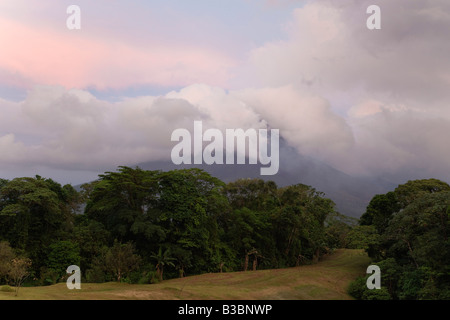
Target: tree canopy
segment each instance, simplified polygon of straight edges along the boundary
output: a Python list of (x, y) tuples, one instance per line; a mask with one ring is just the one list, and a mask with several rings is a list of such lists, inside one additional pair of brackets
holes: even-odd
[(433, 178), (425, 180), (414, 180), (398, 186), (395, 190), (384, 195), (376, 195), (370, 203), (365, 214), (361, 217), (360, 224), (366, 227), (373, 226), (377, 232), (368, 242), (367, 251), (374, 261), (380, 267), (382, 275), (382, 283), (388, 290), (391, 299), (450, 299), (450, 186), (446, 183)]
[[(8, 241), (13, 249), (23, 252), (32, 262), (32, 274), (39, 284), (49, 284), (60, 280), (69, 264), (79, 264), (85, 281), (112, 281), (149, 282), (156, 279), (168, 278), (202, 273), (285, 267), (316, 262), (329, 248), (326, 220), (329, 215), (334, 214), (334, 203), (314, 188), (301, 184), (280, 188), (274, 182), (257, 179), (242, 179), (227, 184), (200, 169), (184, 169), (165, 172), (156, 170), (152, 171), (122, 166), (114, 172), (106, 172), (93, 182), (83, 185), (79, 193), (69, 185), (62, 186), (54, 181), (37, 176), (33, 178), (20, 178), (0, 181), (0, 240)], [(85, 202), (84, 212), (80, 214), (78, 209)]]

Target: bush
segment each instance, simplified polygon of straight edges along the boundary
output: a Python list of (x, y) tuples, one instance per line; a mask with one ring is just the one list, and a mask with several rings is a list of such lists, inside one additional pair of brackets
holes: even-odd
[(362, 298), (362, 300), (391, 300), (391, 297), (387, 289), (383, 287), (379, 289), (368, 290), (364, 291)]
[(96, 266), (95, 266), (92, 268), (87, 270), (85, 274), (85, 276), (86, 282), (91, 283), (102, 283), (107, 281), (110, 280), (109, 277), (106, 277), (105, 273), (100, 267)]
[(391, 300), (392, 298), (387, 289), (382, 286), (381, 289), (368, 289), (366, 284), (367, 280), (370, 275), (365, 276), (357, 278), (355, 281), (351, 282), (348, 288), (348, 293), (353, 297), (358, 300)]
[(148, 271), (145, 277), (147, 281), (146, 283), (154, 284), (159, 283), (159, 277), (157, 272), (155, 271)]
[(121, 281), (127, 283), (132, 284), (137, 284), (141, 282), (142, 278), (142, 273), (138, 271), (133, 271), (135, 272), (130, 272), (130, 274)]
[(353, 297), (358, 300), (364, 299), (363, 298), (363, 294), (364, 296), (365, 291), (368, 291), (366, 284), (366, 277), (360, 277), (358, 278), (352, 282), (350, 284), (348, 288), (348, 293)]
[(9, 286), (7, 285), (3, 286), (0, 288), (1, 293), (2, 292), (14, 292), (15, 290)]
[(59, 278), (58, 272), (53, 269), (48, 268), (46, 267), (42, 267), (40, 273), (41, 277), (40, 275), (39, 283), (40, 285), (47, 286), (55, 284), (58, 282)]

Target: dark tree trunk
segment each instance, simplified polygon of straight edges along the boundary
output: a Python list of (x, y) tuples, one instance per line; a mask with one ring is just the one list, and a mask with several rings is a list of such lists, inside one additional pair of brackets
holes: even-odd
[(319, 260), (319, 256), (320, 252), (319, 248), (317, 248), (313, 256), (313, 263), (317, 263)]

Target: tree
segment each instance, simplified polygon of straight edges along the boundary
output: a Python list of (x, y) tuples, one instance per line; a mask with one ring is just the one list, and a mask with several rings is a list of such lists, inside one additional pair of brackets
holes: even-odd
[(384, 235), (385, 243), (388, 250), (386, 254), (398, 259), (404, 259), (417, 268), (420, 266), (427, 266), (435, 269), (440, 269), (450, 264), (450, 192), (442, 192), (434, 194), (426, 194), (415, 200), (403, 210), (394, 216)]
[(246, 208), (257, 211), (263, 210), (267, 211), (274, 207), (278, 206), (278, 193), (277, 185), (272, 181), (264, 181), (263, 179), (238, 179), (237, 181), (228, 183), (225, 190), (224, 190), (232, 207), (237, 209)]
[(70, 241), (59, 241), (54, 243), (49, 246), (49, 254), (48, 254), (46, 266), (50, 269), (54, 270), (58, 279), (66, 275), (66, 270), (68, 266), (73, 265), (80, 265), (80, 250), (77, 244)]
[(326, 244), (329, 249), (342, 248), (347, 247), (348, 239), (349, 232), (358, 224), (358, 219), (351, 217), (346, 216), (337, 212), (332, 212), (327, 215), (325, 222)]
[(387, 194), (375, 195), (370, 202), (367, 208), (365, 213), (361, 216), (360, 221), (360, 225), (372, 225), (376, 228), (379, 233), (383, 232), (386, 228), (388, 224), (390, 219), (394, 213), (399, 211), (401, 207), (398, 201), (397, 193), (393, 192), (388, 192)]
[(19, 290), (23, 283), (26, 278), (28, 277), (29, 273), (29, 267), (30, 269), (32, 263), (30, 259), (26, 258), (15, 257), (11, 262), (10, 267), (8, 274), (9, 279), (11, 280), (15, 288), (15, 295), (17, 296), (19, 292)]
[(165, 236), (164, 243), (169, 245), (176, 252), (175, 247), (179, 247), (195, 261), (190, 272), (199, 273), (205, 270), (213, 269), (214, 260), (213, 256), (220, 241), (220, 229), (218, 218), (227, 208), (226, 198), (223, 194), (224, 183), (201, 169), (184, 169), (160, 173), (158, 177), (159, 190), (157, 203), (155, 209), (160, 213), (158, 217), (158, 224), (164, 228)]
[(378, 195), (373, 198), (369, 206), (363, 223), (376, 228), (377, 234), (374, 241), (370, 242), (367, 250), (370, 255), (383, 270), (382, 285), (386, 286), (391, 297), (395, 299), (450, 299), (450, 238), (450, 188), (448, 184), (435, 179), (410, 181), (397, 187), (394, 191), (384, 195)]
[(40, 175), (33, 178), (16, 178), (6, 183), (0, 190), (0, 238), (8, 241), (13, 248), (27, 252), (27, 256), (33, 261), (34, 271), (38, 272), (41, 267), (45, 265), (49, 245), (54, 241), (69, 236), (73, 223), (73, 209), (76, 203), (73, 187), (63, 187), (50, 179), (43, 179)]
[(159, 279), (159, 281), (163, 281), (163, 277), (164, 269), (165, 265), (174, 267), (175, 266), (173, 262), (172, 261), (176, 260), (176, 259), (170, 256), (170, 251), (171, 250), (167, 249), (163, 252), (161, 247), (159, 247), (158, 253), (151, 256), (151, 258), (155, 260), (156, 262), (156, 269)]
[[(290, 186), (280, 189), (280, 200), (283, 212), (288, 213), (290, 217), (288, 220), (288, 229), (283, 233), (290, 236), (286, 239), (289, 246), (293, 238), (297, 242), (297, 246), (301, 248), (301, 252), (296, 251), (292, 258), (298, 259), (299, 255), (307, 255), (311, 261), (317, 262), (321, 253), (326, 244), (325, 222), (327, 217), (334, 212), (334, 208), (335, 204), (329, 199), (325, 198), (323, 193), (318, 191), (311, 187), (301, 184)], [(277, 230), (284, 230), (282, 227)], [(295, 235), (291, 236), (292, 232)]]
[(155, 208), (158, 195), (158, 178), (159, 171), (146, 171), (139, 168), (131, 168), (122, 166), (115, 172), (107, 172), (99, 176), (99, 180), (86, 186), (83, 196), (87, 201), (85, 213), (89, 220), (100, 222), (110, 234), (111, 240), (116, 239), (122, 243), (132, 241), (138, 250), (144, 252), (148, 255), (157, 247), (149, 248), (149, 243), (159, 242), (165, 238), (165, 234), (163, 229), (157, 222), (159, 213)]
[[(227, 201), (221, 190), (224, 185), (220, 180), (199, 169), (174, 170), (169, 172), (147, 171), (137, 168), (119, 167), (118, 172), (108, 172), (100, 176), (99, 180), (87, 187), (84, 196), (88, 200), (85, 212), (88, 218), (102, 223), (105, 229), (110, 232), (112, 238), (123, 242), (134, 241), (137, 250), (145, 257), (149, 257), (160, 245), (169, 244), (174, 251), (183, 252), (183, 256), (188, 257), (195, 261), (192, 272), (198, 273), (210, 267), (213, 262), (213, 256), (220, 241), (219, 234), (218, 216), (223, 212), (223, 208), (227, 206)], [(183, 271), (189, 265), (184, 258), (178, 261)]]
[(14, 253), (12, 248), (10, 247), (8, 242), (6, 242), (2, 241), (1, 243), (0, 241), (0, 284), (2, 280), (6, 280), (11, 267), (11, 262), (15, 257), (15, 253)]
[[(182, 246), (175, 246), (177, 245), (169, 247), (169, 248), (171, 255), (174, 259), (173, 261), (177, 261), (175, 266), (179, 273), (180, 278), (184, 277), (186, 273), (185, 272), (186, 268), (188, 268), (192, 266), (192, 252), (181, 247)], [(157, 260), (153, 254), (153, 259)]]
[(360, 225), (374, 225), (379, 233), (382, 233), (386, 229), (393, 214), (403, 209), (415, 200), (426, 194), (442, 192), (443, 191), (450, 191), (450, 186), (446, 183), (436, 179), (424, 179), (420, 180), (414, 180), (398, 186), (393, 192), (374, 196), (370, 202), (365, 213), (360, 217)]
[(122, 279), (131, 272), (139, 268), (139, 264), (141, 259), (138, 255), (134, 254), (134, 249), (131, 243), (122, 244), (117, 241), (114, 241), (114, 245), (109, 250), (106, 255), (105, 262), (108, 269), (113, 273), (117, 280), (117, 282), (121, 282)]
[(356, 226), (351, 229), (348, 233), (346, 239), (346, 247), (352, 249), (363, 249), (368, 250), (370, 246), (378, 242), (380, 237), (376, 230), (374, 226), (370, 225), (362, 225), (360, 226)]
[(271, 237), (265, 233), (270, 232), (270, 223), (268, 215), (264, 215), (258, 212), (245, 207), (241, 209), (236, 209), (230, 214), (225, 239), (230, 243), (230, 247), (241, 257), (241, 264), (245, 271), (248, 265), (249, 252), (254, 251), (258, 248), (260, 252), (266, 251), (268, 241), (270, 243)]
[(398, 186), (394, 191), (398, 199), (401, 208), (404, 208), (415, 200), (427, 194), (431, 194), (450, 191), (450, 185), (445, 182), (441, 181), (437, 179), (424, 179), (420, 180), (411, 180), (404, 184)]
[(80, 257), (80, 268), (83, 270), (88, 270), (92, 268), (94, 260), (100, 256), (104, 247), (107, 247), (110, 242), (110, 233), (105, 228), (103, 224), (97, 221), (89, 219), (86, 214), (76, 215), (74, 230), (72, 240), (74, 243), (78, 244)]
[(249, 252), (257, 251), (261, 267), (278, 267), (293, 266), (305, 261), (317, 261), (322, 251), (326, 245), (325, 220), (328, 215), (334, 212), (332, 200), (324, 198), (323, 194), (308, 186), (300, 184), (277, 189), (275, 182), (267, 182), (257, 179), (242, 179), (227, 185), (225, 191), (232, 210), (226, 216), (224, 227), (225, 232), (224, 239), (241, 259), (240, 263), (245, 268), (248, 264), (249, 256), (254, 256), (254, 262), (257, 257)]

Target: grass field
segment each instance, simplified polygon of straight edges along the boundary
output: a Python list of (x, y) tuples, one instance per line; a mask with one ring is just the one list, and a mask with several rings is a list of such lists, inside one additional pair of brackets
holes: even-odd
[(37, 300), (72, 300), (76, 299), (101, 300), (150, 299), (155, 300), (190, 299), (212, 299), (221, 300), (244, 299), (255, 300), (259, 299), (278, 300), (310, 299), (319, 300), (333, 300), (352, 299), (347, 293), (347, 288), (350, 282), (359, 276), (364, 274), (370, 261), (363, 250), (340, 249), (317, 264), (292, 268), (241, 272), (206, 274), (178, 279), (166, 280), (159, 284), (137, 285), (118, 283), (106, 283), (100, 284), (82, 283), (81, 290), (68, 290), (65, 283), (42, 287), (20, 288), (19, 297), (15, 297), (13, 292), (0, 292), (0, 300), (18, 300), (22, 299)]

